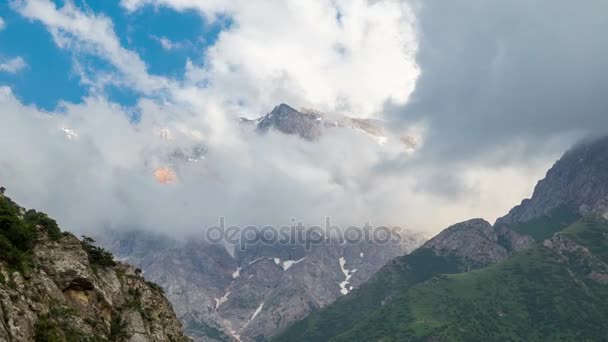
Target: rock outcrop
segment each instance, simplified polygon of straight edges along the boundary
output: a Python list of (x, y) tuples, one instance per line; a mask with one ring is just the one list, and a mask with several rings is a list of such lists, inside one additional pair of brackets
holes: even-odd
[(507, 249), (499, 244), (499, 237), (490, 223), (482, 219), (473, 219), (468, 221), (462, 222), (449, 227), (423, 245), (423, 248), (433, 249), (438, 256), (449, 255), (459, 257), (468, 262), (474, 267), (477, 267), (497, 262), (505, 258), (509, 255)]
[[(19, 264), (15, 262), (16, 249), (10, 254), (0, 254), (0, 341), (14, 342), (21, 341), (129, 341), (137, 342), (176, 341), (189, 341), (182, 333), (182, 327), (169, 303), (164, 297), (162, 288), (145, 280), (136, 268), (113, 261), (108, 253), (76, 238), (72, 234), (58, 232), (59, 236), (52, 237), (45, 228), (39, 225), (31, 248), (24, 250)], [(3, 244), (11, 240), (6, 237), (25, 236), (28, 230), (19, 225), (24, 216), (8, 219), (7, 211), (3, 210), (0, 239)], [(13, 205), (7, 198), (0, 195), (1, 204)], [(24, 240), (20, 237), (15, 243)], [(18, 209), (23, 214), (25, 210)]]
[(608, 209), (608, 158), (608, 137), (579, 143), (566, 153), (547, 173), (545, 178), (537, 183), (532, 198), (523, 200), (521, 204), (515, 207), (505, 216), (497, 220), (495, 226), (508, 225), (513, 225), (530, 221), (531, 219), (547, 215), (554, 210), (567, 208), (583, 216), (597, 212), (604, 214)]

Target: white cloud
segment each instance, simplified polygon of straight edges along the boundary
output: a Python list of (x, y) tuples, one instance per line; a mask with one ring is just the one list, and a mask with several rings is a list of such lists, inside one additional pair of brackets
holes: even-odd
[(151, 38), (158, 42), (164, 50), (168, 51), (178, 49), (180, 49), (186, 46), (192, 46), (192, 44), (188, 42), (177, 42), (173, 41), (166, 37), (162, 36), (160, 37), (152, 35)]
[(15, 73), (17, 73), (27, 67), (27, 64), (23, 58), (19, 56), (14, 58), (4, 60), (0, 60), (0, 72)]
[[(48, 0), (20, 0), (14, 6), (25, 17), (44, 23), (58, 46), (75, 52), (78, 69), (80, 54), (94, 54), (110, 62), (117, 70), (110, 74), (79, 68), (83, 81), (100, 90), (107, 82), (125, 85), (151, 96), (136, 103), (142, 120), (133, 124), (124, 110), (95, 91), (83, 104), (65, 104), (59, 113), (44, 113), (20, 103), (7, 88), (1, 88), (0, 109), (6, 134), (0, 135), (0, 178), (11, 195), (28, 206), (47, 210), (69, 229), (92, 229), (106, 225), (194, 231), (217, 222), (217, 216), (223, 215), (234, 224), (286, 224), (292, 216), (317, 225), (329, 214), (337, 224), (361, 224), (369, 219), (375, 224), (401, 224), (433, 231), (459, 220), (481, 215), (491, 220), (527, 195), (556, 155), (548, 154), (525, 166), (514, 162), (491, 167), (484, 158), (446, 164), (397, 153), (369, 141), (369, 136), (339, 129), (314, 143), (272, 132), (262, 137), (237, 126), (235, 115), (261, 115), (280, 102), (358, 116), (377, 117), (386, 102), (407, 103), (420, 73), (415, 58), (418, 47), (417, 21), (408, 4), (395, 0), (317, 0), (313, 1), (211, 0), (123, 0), (122, 5), (132, 12), (145, 5), (169, 6), (177, 10), (193, 9), (210, 19), (228, 12), (233, 23), (205, 53), (205, 61), (189, 61), (182, 82), (149, 74), (140, 55), (121, 46), (110, 18), (79, 9), (69, 1), (61, 9)], [(167, 163), (167, 157), (178, 148), (188, 148), (201, 142), (210, 151), (204, 161), (175, 165), (179, 182), (166, 186), (154, 182), (153, 170)], [(519, 147), (506, 143), (501, 154), (516, 155)], [(159, 138), (159, 132), (171, 131), (171, 140)], [(457, 188), (448, 196), (435, 188)], [(400, 164), (396, 171), (387, 165)]]
[(165, 37), (161, 37), (158, 41), (165, 50), (171, 50), (177, 47), (176, 46), (172, 41)]
[(2, 31), (6, 26), (5, 22), (1, 16), (0, 18), (0, 31)]
[[(134, 125), (122, 108), (101, 98), (89, 98), (79, 105), (65, 104), (59, 113), (46, 113), (21, 104), (5, 86), (0, 97), (0, 110), (6, 134), (0, 135), (0, 178), (12, 197), (27, 206), (49, 211), (67, 229), (84, 232), (107, 226), (145, 228), (163, 232), (171, 229), (172, 234), (198, 232), (206, 226), (217, 224), (218, 216), (225, 216), (230, 224), (247, 225), (288, 224), (293, 216), (309, 224), (322, 224), (328, 214), (336, 225), (361, 224), (370, 220), (375, 224), (398, 224), (413, 228), (434, 231), (456, 221), (483, 213), (490, 219), (504, 212), (530, 191), (537, 177), (541, 176), (550, 159), (545, 159), (526, 167), (487, 168), (477, 162), (453, 168), (456, 175), (467, 187), (455, 197), (447, 198), (420, 188), (420, 181), (436, 170), (434, 165), (414, 165), (406, 172), (395, 174), (380, 172), (377, 167), (387, 158), (386, 150), (363, 134), (342, 130), (326, 135), (316, 143), (272, 132), (263, 136), (231, 126), (232, 136), (226, 136), (224, 141), (208, 139), (203, 116), (193, 116), (186, 107), (163, 105), (150, 101), (139, 102), (142, 121)], [(203, 161), (174, 165), (179, 180), (176, 184), (162, 185), (154, 181), (152, 174), (155, 168), (167, 162), (167, 157), (177, 148), (187, 148), (200, 141), (200, 136), (210, 151)], [(162, 140), (158, 128), (171, 130), (172, 140)], [(66, 129), (77, 134), (77, 140), (65, 135)], [(213, 111), (214, 104), (198, 108), (203, 111)], [(193, 140), (191, 132), (201, 132)]]
[(233, 24), (221, 34), (218, 41), (207, 51), (204, 65), (189, 76), (197, 81), (208, 80), (216, 96), (222, 96), (227, 102), (244, 103), (245, 109), (256, 113), (285, 100), (297, 106), (310, 107), (325, 111), (355, 113), (359, 116), (377, 116), (386, 101), (404, 104), (413, 90), (419, 73), (415, 60), (417, 45), (414, 14), (408, 4), (397, 0), (368, 1), (364, 0), (267, 1), (255, 0), (240, 0), (229, 2), (171, 0), (151, 1), (122, 1), (126, 9), (133, 10), (145, 5), (168, 6), (177, 10), (194, 9), (208, 17), (216, 17), (220, 14), (229, 13)]

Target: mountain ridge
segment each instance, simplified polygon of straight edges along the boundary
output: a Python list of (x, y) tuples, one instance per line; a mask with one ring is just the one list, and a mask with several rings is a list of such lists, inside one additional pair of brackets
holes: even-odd
[[(462, 222), (446, 229), (409, 255), (397, 258), (378, 271), (370, 280), (359, 289), (321, 310), (294, 324), (274, 340), (285, 341), (295, 338), (304, 341), (324, 341), (344, 335), (357, 340), (361, 335), (374, 339), (391, 340), (391, 326), (384, 330), (385, 335), (371, 336), (357, 326), (374, 330), (374, 325), (365, 325), (374, 317), (379, 319), (391, 306), (395, 298), (436, 278), (441, 279), (442, 275), (475, 274), (470, 270), (485, 270), (488, 266), (501, 264), (531, 249), (538, 249), (543, 242), (559, 235), (561, 231), (580, 221), (583, 217), (606, 218), (608, 197), (608, 137), (580, 143), (564, 154), (547, 173), (546, 177), (538, 183), (531, 199), (525, 200), (492, 226), (488, 222), (478, 219)], [(407, 301), (398, 301), (396, 305), (407, 305)], [(399, 309), (394, 309), (390, 314), (397, 313)], [(603, 272), (598, 279), (604, 279)], [(418, 259), (424, 255), (423, 262)]]

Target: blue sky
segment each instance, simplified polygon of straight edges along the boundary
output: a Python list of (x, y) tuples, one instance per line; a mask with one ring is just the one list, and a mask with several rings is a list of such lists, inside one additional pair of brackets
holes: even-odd
[[(57, 107), (60, 100), (79, 104), (88, 93), (88, 86), (84, 84), (73, 66), (76, 60), (86, 68), (97, 71), (112, 70), (113, 66), (96, 56), (76, 55), (67, 49), (62, 49), (57, 46), (48, 30), (42, 23), (25, 18), (15, 11), (10, 1), (0, 2), (0, 15), (4, 22), (4, 29), (0, 31), (0, 60), (5, 61), (18, 56), (25, 60), (26, 66), (18, 72), (0, 72), (0, 85), (10, 86), (13, 92), (24, 104), (33, 104), (39, 108), (51, 111)], [(184, 69), (188, 58), (196, 64), (203, 64), (205, 48), (215, 43), (220, 32), (231, 24), (229, 19), (215, 21), (211, 24), (193, 10), (177, 11), (167, 7), (144, 7), (132, 13), (128, 13), (120, 5), (118, 1), (96, 1), (78, 0), (73, 3), (83, 12), (106, 16), (111, 19), (116, 34), (124, 47), (137, 53), (146, 64), (151, 75), (157, 75), (173, 78), (180, 78), (184, 73)], [(105, 94), (110, 100), (126, 106), (134, 106), (139, 94), (132, 89), (111, 85), (105, 88)], [(172, 42), (175, 46), (170, 49), (162, 48), (161, 38)], [(59, 7), (63, 6), (65, 1), (55, 0), (55, 4)]]

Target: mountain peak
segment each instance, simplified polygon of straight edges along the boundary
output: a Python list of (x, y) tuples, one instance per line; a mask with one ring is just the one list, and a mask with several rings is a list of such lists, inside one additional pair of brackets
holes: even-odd
[(297, 110), (289, 105), (285, 103), (281, 103), (278, 105), (274, 107), (273, 112), (277, 111), (281, 112), (288, 111), (297, 112)]
[(308, 140), (315, 140), (320, 137), (322, 128), (322, 118), (319, 114), (311, 113), (305, 113), (297, 110), (287, 104), (281, 103), (270, 112), (263, 117), (258, 124), (258, 129), (262, 131), (266, 131), (270, 128), (274, 128), (283, 133), (288, 134), (298, 135)]
[(604, 214), (608, 209), (608, 136), (580, 142), (562, 156), (547, 173), (545, 178), (538, 182), (530, 199), (523, 200), (520, 205), (516, 206), (505, 216), (496, 220), (496, 225), (510, 225), (527, 222), (536, 217), (549, 215), (553, 210), (566, 209), (583, 216), (592, 213)]

